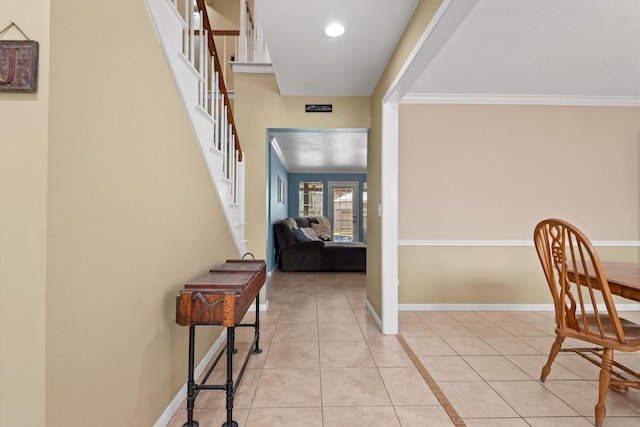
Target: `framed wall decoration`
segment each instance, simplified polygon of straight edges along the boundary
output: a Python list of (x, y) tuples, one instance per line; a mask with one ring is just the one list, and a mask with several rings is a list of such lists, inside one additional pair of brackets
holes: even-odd
[(281, 175), (277, 175), (276, 185), (277, 187), (277, 203), (284, 203), (285, 199), (285, 184), (284, 180), (279, 176)]
[[(0, 40), (0, 92), (35, 92), (37, 89), (38, 65), (38, 41), (28, 40)], [(8, 27), (0, 31), (0, 35), (4, 34), (10, 27), (15, 26), (24, 35), (15, 24), (11, 23)]]

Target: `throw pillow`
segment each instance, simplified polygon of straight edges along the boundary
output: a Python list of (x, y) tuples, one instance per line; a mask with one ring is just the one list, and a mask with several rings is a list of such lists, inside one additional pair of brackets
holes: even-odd
[(294, 228), (292, 231), (295, 238), (297, 242), (303, 242), (310, 241), (310, 240), (303, 232), (301, 228)]
[(317, 217), (319, 224), (324, 225), (330, 232), (331, 230), (331, 226), (330, 222), (328, 218), (324, 216), (319, 216)]
[(300, 229), (302, 232), (309, 240), (314, 241), (318, 241), (320, 240), (313, 229), (311, 228), (300, 228)]
[(331, 235), (331, 230), (324, 223), (320, 223), (316, 224), (314, 222), (311, 226), (313, 230), (318, 237), (320, 239), (326, 241), (330, 241), (332, 236)]

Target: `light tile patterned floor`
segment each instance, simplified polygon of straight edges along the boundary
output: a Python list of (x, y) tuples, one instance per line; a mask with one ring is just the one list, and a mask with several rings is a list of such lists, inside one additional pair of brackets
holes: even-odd
[[(382, 335), (365, 309), (365, 275), (360, 273), (284, 273), (275, 271), (268, 290), (269, 310), (261, 314), (261, 354), (253, 355), (235, 399), (234, 419), (243, 427), (394, 427), (454, 426), (453, 422), (396, 336)], [(598, 369), (577, 355), (559, 355), (546, 382), (539, 382), (538, 378), (552, 342), (554, 325), (551, 312), (399, 312), (399, 333), (467, 427), (580, 427), (593, 425), (593, 409), (597, 396)], [(608, 393), (605, 427), (637, 427), (640, 423), (640, 391), (631, 389), (627, 395)], [(219, 426), (226, 421), (224, 391), (202, 391), (197, 398), (194, 416), (201, 426)], [(243, 358), (252, 336), (252, 328), (237, 328), (238, 359)], [(640, 372), (640, 355), (616, 355), (618, 360)], [(169, 427), (181, 426), (187, 420), (184, 403), (170, 422)], [(222, 362), (208, 383), (224, 383), (225, 371)], [(640, 323), (640, 312), (625, 313), (626, 318)]]

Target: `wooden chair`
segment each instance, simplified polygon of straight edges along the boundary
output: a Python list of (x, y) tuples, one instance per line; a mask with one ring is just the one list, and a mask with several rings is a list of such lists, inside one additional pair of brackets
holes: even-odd
[[(627, 392), (629, 387), (640, 388), (640, 374), (614, 361), (613, 351), (631, 352), (640, 351), (640, 326), (619, 317), (598, 255), (588, 238), (574, 226), (560, 219), (546, 219), (536, 226), (534, 234), (535, 246), (551, 292), (555, 308), (556, 338), (551, 348), (548, 360), (541, 373), (541, 381), (544, 382), (550, 372), (552, 363), (559, 352), (574, 352), (600, 367), (598, 400), (595, 406), (595, 426), (601, 426), (606, 413), (605, 401), (609, 387), (616, 392)], [(597, 348), (562, 348), (562, 344), (567, 337), (593, 344)]]

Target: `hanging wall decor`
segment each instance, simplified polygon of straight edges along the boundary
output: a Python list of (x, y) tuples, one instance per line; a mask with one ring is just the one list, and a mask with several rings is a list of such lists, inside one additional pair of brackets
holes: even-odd
[(35, 92), (37, 88), (38, 54), (38, 42), (29, 39), (15, 23), (12, 22), (0, 32), (0, 39), (10, 28), (14, 27), (24, 36), (26, 40), (0, 40), (0, 92)]

